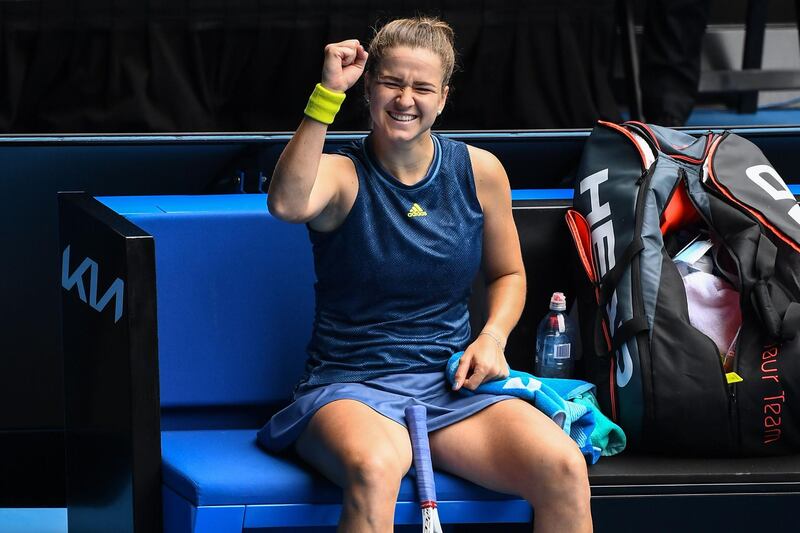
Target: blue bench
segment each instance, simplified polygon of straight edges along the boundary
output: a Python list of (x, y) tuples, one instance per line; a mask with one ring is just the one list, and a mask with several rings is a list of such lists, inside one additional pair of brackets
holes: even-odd
[[(65, 366), (68, 499), (70, 531), (91, 531), (100, 522), (110, 531), (171, 532), (221, 533), (262, 528), (335, 526), (340, 511), (341, 491), (289, 454), (273, 455), (256, 446), (256, 431), (288, 398), (302, 371), (313, 315), (313, 263), (305, 227), (281, 222), (267, 214), (264, 194), (209, 196), (93, 197), (79, 193), (60, 194), (60, 212)], [(755, 492), (770, 493), (797, 503), (800, 483), (800, 458), (724, 459), (680, 459), (622, 454), (602, 461), (590, 469), (596, 526), (616, 527), (621, 504), (630, 523), (629, 509), (642, 504), (639, 520), (653, 520), (651, 532), (674, 527), (675, 505), (691, 505), (700, 496), (725, 496), (713, 503), (723, 510)], [(532, 285), (523, 319), (508, 344), (511, 365), (523, 369), (532, 345), (533, 325), (544, 309), (546, 292), (570, 283), (563, 265), (570, 246), (561, 220), (569, 191), (514, 191), (515, 216)], [(487, 490), (439, 471), (435, 475), (443, 523), (530, 523), (534, 512), (523, 499)], [(420, 523), (413, 479), (403, 480), (396, 511), (396, 524)]]
[[(305, 227), (275, 220), (266, 210), (265, 194), (212, 196), (108, 197), (99, 201), (154, 238), (155, 254), (163, 507), (165, 532), (223, 532), (279, 526), (329, 526), (337, 524), (341, 500), (341, 490), (290, 455), (271, 455), (256, 445), (256, 429), (267, 420), (272, 409), (286, 403), (301, 375), (314, 312), (313, 261)], [(492, 492), (445, 473), (436, 473), (442, 522), (529, 522), (533, 516), (529, 505), (519, 498)], [(420, 523), (420, 511), (413, 480), (408, 477), (402, 483), (395, 516), (398, 524)], [(97, 261), (100, 274), (105, 274), (106, 263), (71, 243), (68, 273), (74, 273), (85, 255)], [(112, 302), (99, 312), (87, 305), (85, 311), (113, 326)], [(81, 299), (73, 286), (64, 298)], [(100, 280), (98, 294), (107, 290)]]
[[(340, 511), (341, 491), (294, 459), (270, 454), (256, 446), (254, 427), (239, 429), (207, 429), (200, 418), (192, 427), (171, 426), (170, 412), (214, 406), (273, 405), (285, 403), (303, 370), (305, 347), (310, 335), (314, 309), (313, 287), (314, 277), (311, 250), (304, 226), (287, 224), (267, 214), (265, 195), (194, 197), (154, 197), (145, 199), (108, 198), (102, 201), (155, 237), (159, 327), (159, 362), (162, 416), (162, 444), (165, 525), (168, 531), (238, 531), (242, 528), (335, 525)], [(437, 481), (443, 522), (528, 521), (532, 516), (525, 501), (494, 493), (440, 472)], [(402, 484), (396, 514), (397, 524), (419, 523), (420, 513), (413, 481), (407, 477)], [(266, 409), (259, 424), (266, 421)]]

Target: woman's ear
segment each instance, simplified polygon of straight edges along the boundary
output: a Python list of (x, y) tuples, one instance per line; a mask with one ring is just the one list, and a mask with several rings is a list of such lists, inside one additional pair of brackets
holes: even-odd
[(446, 104), (447, 98), (449, 94), (449, 86), (445, 86), (443, 89), (442, 94), (442, 101), (440, 106), (439, 107), (437, 115), (441, 114)]

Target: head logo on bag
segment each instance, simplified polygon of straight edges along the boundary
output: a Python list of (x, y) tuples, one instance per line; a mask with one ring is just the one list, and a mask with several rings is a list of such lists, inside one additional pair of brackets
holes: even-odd
[[(590, 209), (585, 218), (591, 229), (591, 236), (593, 255), (595, 262), (594, 266), (599, 277), (602, 277), (616, 265), (615, 248), (615, 237), (613, 221), (609, 202), (601, 203), (599, 185), (608, 180), (608, 169), (603, 169), (581, 180), (579, 188), (581, 194), (588, 194)], [(616, 386), (625, 387), (632, 376), (633, 366), (630, 354), (625, 345), (621, 347), (622, 356), (617, 365), (616, 372)], [(614, 323), (616, 315), (616, 294), (613, 294), (609, 306), (609, 322)]]
[(779, 174), (752, 142), (727, 132), (696, 137), (674, 130), (633, 122), (621, 125), (600, 122), (588, 139), (578, 168), (573, 208), (566, 217), (590, 284), (579, 298), (583, 342), (603, 408), (624, 428), (633, 447), (696, 455), (756, 455), (790, 453), (800, 449), (800, 206)]
[[(745, 171), (746, 176), (754, 183), (761, 188), (775, 200), (790, 200), (794, 201), (794, 196), (778, 174), (773, 168), (767, 165), (760, 164), (747, 168)], [(776, 187), (772, 184), (764, 177), (765, 175), (770, 177), (780, 186)], [(799, 208), (796, 203), (792, 209)]]

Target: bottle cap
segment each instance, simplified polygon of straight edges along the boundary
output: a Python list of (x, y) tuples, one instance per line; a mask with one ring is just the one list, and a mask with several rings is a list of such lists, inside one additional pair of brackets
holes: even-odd
[(550, 305), (550, 309), (556, 311), (566, 311), (566, 300), (565, 295), (561, 292), (554, 292), (551, 298)]

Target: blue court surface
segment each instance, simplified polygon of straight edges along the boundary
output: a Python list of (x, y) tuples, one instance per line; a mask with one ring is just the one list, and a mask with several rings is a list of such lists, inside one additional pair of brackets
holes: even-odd
[(715, 108), (698, 107), (694, 109), (687, 121), (686, 126), (695, 127), (720, 127), (724, 128), (740, 126), (788, 126), (800, 124), (800, 109), (794, 108), (762, 108), (751, 114), (740, 114), (730, 110)]
[[(0, 508), (0, 533), (67, 533), (67, 510), (63, 508)], [(334, 533), (335, 528), (292, 528), (291, 533), (320, 533), (327, 532)], [(409, 533), (419, 531), (420, 525), (396, 526), (395, 533)], [(285, 530), (278, 529), (279, 533)]]
[[(67, 510), (63, 508), (0, 508), (0, 533), (67, 533)], [(292, 528), (291, 533), (320, 533), (327, 532), (334, 533), (335, 528)], [(395, 533), (408, 533), (419, 531), (420, 525), (396, 526)], [(284, 531), (280, 528), (279, 532)]]
[(25, 508), (21, 509), (7, 508), (0, 508), (0, 532), (5, 533), (67, 533), (67, 510), (64, 508)]

